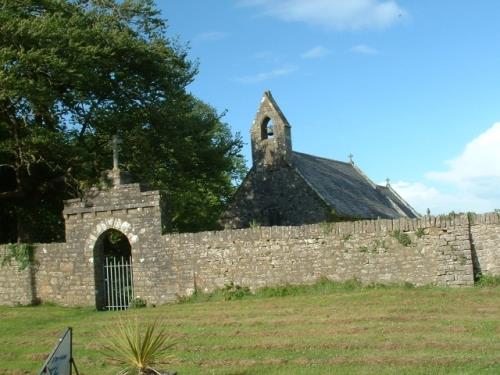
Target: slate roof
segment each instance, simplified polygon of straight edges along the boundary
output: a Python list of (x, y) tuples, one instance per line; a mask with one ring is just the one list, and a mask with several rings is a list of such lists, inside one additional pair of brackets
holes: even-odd
[(420, 215), (389, 186), (380, 186), (375, 184), (367, 177), (353, 164), (300, 153), (294, 151), (290, 160), (292, 165), (310, 186), (328, 205), (334, 209), (337, 215), (354, 218), (393, 218), (406, 217), (415, 218)]

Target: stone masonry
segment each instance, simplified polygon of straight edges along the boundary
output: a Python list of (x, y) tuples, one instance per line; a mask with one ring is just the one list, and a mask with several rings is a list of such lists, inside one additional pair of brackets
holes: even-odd
[[(417, 285), (431, 284), (441, 286), (460, 287), (473, 285), (475, 273), (500, 275), (500, 219), (498, 214), (479, 215), (470, 219), (464, 216), (453, 219), (430, 217), (415, 219), (371, 220), (298, 226), (277, 226), (185, 234), (162, 234), (162, 218), (163, 196), (157, 191), (145, 191), (139, 184), (127, 184), (104, 191), (94, 191), (84, 199), (67, 201), (64, 212), (66, 223), (66, 243), (36, 244), (35, 267), (19, 272), (15, 263), (0, 268), (0, 305), (27, 304), (38, 301), (56, 303), (69, 306), (81, 305), (95, 306), (98, 300), (96, 268), (99, 256), (96, 247), (102, 233), (114, 228), (124, 234), (131, 245), (133, 266), (134, 294), (152, 304), (160, 304), (175, 301), (178, 296), (188, 295), (196, 289), (207, 292), (221, 287), (230, 282), (255, 289), (270, 285), (312, 283), (321, 277), (342, 281), (356, 278), (365, 283), (411, 283)], [(406, 234), (411, 242), (404, 245), (397, 237), (398, 232)], [(0, 246), (0, 253), (6, 250)]]

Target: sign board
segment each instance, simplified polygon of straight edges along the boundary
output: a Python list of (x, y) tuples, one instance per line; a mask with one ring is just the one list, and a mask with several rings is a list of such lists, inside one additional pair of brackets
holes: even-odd
[(39, 375), (72, 375), (72, 368), (73, 364), (72, 353), (72, 329), (68, 328), (62, 336), (52, 352), (47, 359), (40, 372), (39, 371)]

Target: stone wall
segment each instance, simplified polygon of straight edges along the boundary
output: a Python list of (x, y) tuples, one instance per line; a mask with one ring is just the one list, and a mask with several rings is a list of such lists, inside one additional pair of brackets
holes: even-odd
[(82, 248), (70, 243), (52, 243), (37, 245), (34, 256), (35, 262), (35, 276), (36, 296), (39, 301), (48, 301), (62, 305), (69, 306), (82, 306), (95, 304), (94, 290), (94, 270), (91, 262), (83, 256), (84, 252)]
[[(289, 283), (312, 283), (323, 277), (338, 281), (344, 281), (355, 278), (364, 283), (402, 283), (407, 282), (418, 285), (429, 284), (444, 286), (471, 286), (474, 282), (467, 219), (462, 218), (455, 221), (439, 220), (429, 218), (425, 220), (381, 220), (294, 227), (264, 227), (231, 231), (165, 236), (165, 252), (175, 251), (174, 262), (177, 266), (179, 279), (177, 285), (183, 285), (186, 289), (178, 289), (177, 294), (184, 294), (195, 287), (203, 291), (210, 291), (231, 282), (254, 289), (265, 286)], [(405, 246), (396, 238), (395, 231), (407, 234), (412, 243)]]
[[(28, 304), (35, 301), (52, 302), (65, 306), (86, 305), (95, 305), (100, 288), (96, 284), (96, 274), (101, 274), (102, 270), (96, 270), (96, 262), (100, 261), (96, 246), (102, 234), (111, 229), (119, 231), (127, 237), (131, 246), (133, 262), (133, 269), (136, 293), (143, 294), (157, 285), (156, 278), (160, 280), (159, 284), (165, 286), (167, 282), (162, 282), (161, 276), (152, 273), (153, 268), (143, 262), (156, 247), (160, 246), (162, 229), (161, 194), (157, 191), (146, 191), (138, 184), (129, 184), (102, 191), (92, 190), (82, 199), (73, 199), (65, 202), (64, 214), (66, 226), (66, 243), (35, 244), (34, 258), (35, 262), (34, 268), (18, 273), (15, 262), (0, 269), (0, 304), (10, 304), (17, 303)], [(155, 293), (161, 296), (161, 291)]]
[(478, 215), (471, 218), (471, 224), (470, 228), (472, 244), (473, 257), (475, 261), (476, 268), (479, 273), (486, 275), (500, 275), (500, 213), (489, 213), (491, 214)]
[[(15, 262), (0, 269), (0, 304), (27, 304), (37, 300), (65, 305), (96, 305), (96, 291), (92, 250), (101, 233), (113, 227), (126, 234), (132, 244), (132, 249), (135, 296), (145, 299), (149, 303), (160, 304), (173, 301), (179, 296), (188, 295), (195, 290), (210, 291), (232, 282), (252, 288), (289, 283), (312, 283), (321, 277), (342, 281), (356, 278), (365, 283), (410, 283), (418, 285), (429, 284), (454, 287), (471, 286), (474, 282), (473, 261), (480, 272), (500, 276), (500, 263), (498, 252), (500, 241), (500, 222), (497, 215), (478, 215), (470, 226), (467, 216), (449, 220), (442, 218), (427, 217), (420, 219), (379, 220), (321, 224), (292, 227), (262, 227), (191, 234), (177, 234), (161, 235), (158, 210), (154, 205), (137, 209), (115, 210), (112, 215), (105, 217), (95, 213), (85, 221), (85, 213), (66, 213), (76, 217), (67, 219), (69, 226), (79, 220), (86, 231), (81, 239), (73, 242), (36, 245), (34, 270), (18, 271)], [(397, 238), (398, 232), (408, 236), (410, 243)]]
[[(20, 271), (16, 260), (12, 260), (0, 268), (0, 305), (25, 305), (33, 303), (35, 298), (32, 288), (33, 283), (32, 280), (32, 272), (30, 267)], [(7, 245), (0, 245), (0, 254), (3, 258), (7, 251)]]

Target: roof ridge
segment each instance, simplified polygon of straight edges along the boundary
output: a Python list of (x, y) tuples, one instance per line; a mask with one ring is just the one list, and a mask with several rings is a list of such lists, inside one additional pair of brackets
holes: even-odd
[(339, 163), (345, 164), (348, 165), (353, 165), (349, 162), (346, 162), (334, 159), (323, 157), (315, 155), (305, 153), (296, 151), (291, 151), (294, 153), (300, 154), (313, 157), (316, 158), (325, 160), (329, 161), (333, 161)]
[(388, 185), (386, 185), (386, 187), (391, 193), (395, 195), (397, 199), (398, 199), (417, 217), (420, 217), (420, 214), (403, 198), (401, 196), (395, 189), (394, 190), (390, 184)]
[(376, 186), (378, 186), (357, 166), (357, 165), (353, 163), (351, 164), (356, 171), (372, 186), (372, 188), (376, 190)]

